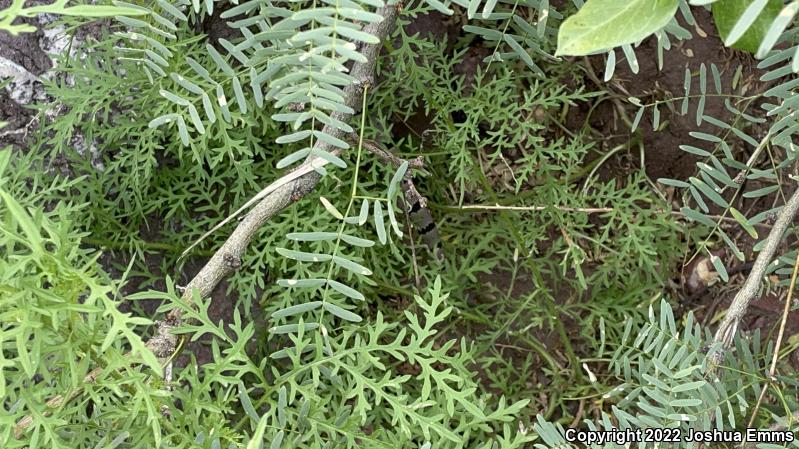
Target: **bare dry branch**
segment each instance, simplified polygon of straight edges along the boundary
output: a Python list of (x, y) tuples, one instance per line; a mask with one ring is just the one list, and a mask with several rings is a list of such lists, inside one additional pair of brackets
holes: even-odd
[(765, 240), (765, 245), (759, 253), (745, 282), (734, 298), (727, 312), (714, 337), (714, 346), (719, 348), (711, 352), (709, 356), (713, 365), (718, 365), (723, 359), (724, 353), (732, 344), (740, 323), (747, 311), (749, 304), (757, 294), (769, 263), (773, 260), (775, 254), (785, 232), (799, 210), (799, 187), (787, 201), (780, 212), (769, 234)]

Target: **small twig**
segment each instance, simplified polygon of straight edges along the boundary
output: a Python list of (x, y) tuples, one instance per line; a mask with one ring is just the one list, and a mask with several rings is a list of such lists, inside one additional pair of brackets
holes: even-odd
[(774, 382), (779, 356), (779, 352), (783, 341), (786, 324), (789, 314), (793, 298), (793, 293), (796, 285), (797, 273), (799, 273), (799, 251), (794, 262), (794, 266), (785, 302), (779, 330), (775, 343), (774, 351), (768, 377), (761, 391), (749, 421), (747, 428), (751, 428), (759, 410), (769, 386)]
[[(739, 222), (733, 217), (724, 216), (718, 215), (704, 215), (708, 218), (712, 220), (719, 221), (719, 220), (724, 221), (731, 223), (738, 224)], [(773, 226), (766, 223), (753, 223), (752, 226), (757, 227), (761, 227), (765, 229), (772, 229)], [(676, 216), (685, 217), (685, 214), (681, 211), (677, 210), (673, 210), (669, 212)]]
[[(409, 170), (405, 172), (404, 178), (414, 190), (413, 183), (413, 172), (409, 169), (415, 169), (420, 170), (424, 169), (424, 161), (422, 156), (418, 156), (412, 159), (405, 159), (397, 156), (375, 141), (363, 139), (358, 134), (353, 132), (348, 135), (348, 140), (352, 143), (360, 143), (363, 149), (369, 151), (383, 161), (384, 163), (389, 164), (396, 168), (400, 167), (403, 163), (407, 162)], [(405, 215), (408, 232), (412, 258), (412, 264), (415, 283), (417, 290), (421, 289), (421, 279), (418, 266), (414, 240), (411, 221), (409, 216), (408, 207), (405, 207)], [(417, 191), (417, 196), (421, 197)]]
[[(408, 162), (408, 168), (411, 169), (424, 169), (424, 161), (422, 156), (418, 156), (412, 159), (404, 159), (395, 155), (376, 142), (367, 139), (363, 139), (361, 144), (364, 149), (372, 153), (385, 162), (390, 164), (397, 168), (405, 162)], [(359, 137), (357, 133), (350, 133), (348, 137), (350, 142), (359, 142)], [(406, 178), (413, 175), (409, 169), (406, 173)]]
[(594, 213), (600, 213), (613, 212), (614, 208), (578, 208), (558, 206), (504, 206), (497, 204), (493, 205), (474, 205), (452, 206), (439, 206), (440, 209), (447, 211), (471, 211), (492, 210), (523, 211), (542, 211), (550, 209), (554, 209), (565, 212)]
[(408, 234), (411, 251), (413, 272), (414, 272), (415, 283), (417, 290), (421, 290), (421, 280), (418, 267), (414, 239), (413, 235), (412, 226), (407, 208), (406, 207), (404, 212)]
[(713, 344), (718, 348), (709, 354), (712, 366), (716, 366), (722, 361), (725, 350), (731, 347), (741, 321), (745, 314), (751, 301), (758, 292), (763, 277), (769, 264), (773, 258), (785, 232), (799, 209), (799, 189), (798, 187), (780, 211), (771, 231), (765, 240), (765, 244), (756, 259), (751, 271), (744, 284), (736, 295), (728, 309), (727, 313), (715, 334)]
[(576, 428), (579, 424), (583, 416), (584, 412), (585, 400), (581, 399), (578, 404), (578, 409), (573, 420), (569, 425), (570, 428)]

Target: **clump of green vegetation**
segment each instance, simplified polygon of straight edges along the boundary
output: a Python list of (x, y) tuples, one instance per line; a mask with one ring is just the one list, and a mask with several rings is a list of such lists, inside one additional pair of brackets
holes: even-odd
[[(1, 447), (406, 448), (469, 448), (578, 447), (565, 429), (744, 429), (748, 427), (796, 430), (797, 386), (790, 356), (798, 345), (783, 334), (796, 280), (796, 251), (778, 254), (799, 204), (795, 186), (794, 107), (795, 32), (788, 27), (799, 3), (717, 1), (711, 11), (725, 44), (758, 53), (770, 88), (746, 93), (737, 74), (728, 87), (718, 66), (663, 67), (664, 52), (691, 36), (702, 8), (680, 0), (618, 2), (593, 0), (555, 8), (546, 0), (495, 2), (430, 0), (401, 5), (372, 0), (279, 3), (157, 0), (69, 6), (59, 1), (48, 12), (63, 14), (77, 51), (61, 55), (26, 147), (0, 150), (0, 413)], [(651, 178), (645, 148), (649, 135), (667, 132), (684, 115), (701, 127), (679, 149), (700, 159), (685, 179)], [(605, 81), (639, 71), (638, 58), (652, 57), (663, 70), (685, 74), (684, 93), (639, 97), (598, 79), (588, 61), (558, 57), (605, 53)], [(739, 292), (714, 334), (693, 312), (684, 285), (675, 287), (681, 266), (703, 266), (706, 274)], [(784, 293), (784, 319), (773, 335), (742, 334), (747, 306), (763, 285)], [(37, 13), (16, 2), (0, 14), (0, 29), (24, 32), (13, 18)], [(88, 37), (75, 33), (90, 17), (115, 16), (111, 25)], [(734, 283), (730, 261), (756, 260), (743, 286)], [(602, 130), (595, 119), (604, 113), (615, 125)], [(641, 41), (656, 40), (653, 54), (644, 54)], [(793, 438), (768, 447), (798, 447)], [(709, 105), (720, 98), (725, 116)]]

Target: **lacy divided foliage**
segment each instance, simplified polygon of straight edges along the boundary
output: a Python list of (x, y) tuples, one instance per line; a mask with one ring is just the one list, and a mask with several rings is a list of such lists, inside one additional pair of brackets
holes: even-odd
[[(660, 293), (666, 281), (663, 268), (681, 255), (679, 230), (662, 199), (653, 194), (643, 168), (628, 179), (600, 182), (595, 174), (603, 161), (590, 134), (552, 135), (558, 113), (602, 94), (589, 91), (554, 58), (556, 33), (563, 17), (545, 0), (424, 2), (406, 5), (398, 29), (386, 42), (361, 120), (360, 135), (392, 142), (398, 155), (426, 155), (429, 166), (416, 174), (441, 222), (446, 258), (440, 265), (426, 254), (415, 255), (396, 196), (407, 166), (390, 170), (344, 138), (355, 130), (344, 118), (357, 112), (343, 93), (356, 82), (346, 67), (363, 62), (362, 45), (380, 42), (362, 26), (381, 22), (379, 1), (272, 2), (256, 0), (241, 3), (159, 0), (114, 4), (130, 12), (116, 18), (114, 33), (89, 44), (81, 57), (63, 57), (62, 75), (47, 85), (55, 104), (40, 107), (63, 112), (44, 124), (35, 148), (25, 155), (0, 151), (0, 274), (0, 395), (5, 392), (0, 436), (4, 447), (366, 447), (477, 448), (566, 447), (562, 424), (548, 419), (570, 413), (555, 391), (546, 407), (530, 402), (526, 374), (541, 370), (556, 379), (564, 370), (530, 330), (552, 331), (569, 340), (561, 317), (579, 320), (578, 336), (610, 363), (612, 373), (586, 387), (568, 378), (567, 393), (587, 393), (613, 404), (594, 426), (739, 428), (764, 385), (771, 347), (761, 348), (759, 335), (740, 340), (717, 381), (706, 371), (705, 348), (711, 340), (689, 314), (678, 324)], [(718, 96), (724, 91), (716, 67), (702, 65), (696, 74), (686, 69), (685, 97), (647, 103), (631, 98), (639, 108), (632, 129), (649, 109), (657, 129), (663, 107), (685, 114), (694, 103), (696, 120), (723, 129), (721, 136), (694, 133), (708, 148), (685, 144), (684, 150), (706, 158), (694, 179), (660, 181), (686, 190), (684, 216), (714, 229), (700, 246), (708, 251), (716, 234), (740, 257), (744, 256), (718, 223), (728, 214), (752, 235), (774, 209), (750, 218), (732, 206), (734, 197), (757, 198), (780, 191), (794, 160), (794, 80), (785, 81), (756, 98), (729, 93), (726, 106), (736, 119), (726, 122), (703, 113), (710, 80)], [(257, 236), (227, 288), (238, 295), (244, 311), (258, 301), (265, 325), (235, 309), (233, 323), (216, 323), (208, 316), (212, 299), (195, 296), (191, 305), (181, 300), (169, 275), (184, 269), (179, 253), (274, 177), (269, 173), (317, 156), (342, 170), (324, 177), (306, 205), (278, 215)], [(162, 301), (161, 313), (178, 307), (188, 320), (176, 331), (209, 342), (212, 362), (183, 361), (169, 374), (144, 346), (140, 337), (153, 332), (139, 301)], [(487, 66), (463, 72), (469, 46), (455, 47), (406, 32), (407, 19), (434, 10), (463, 17), (470, 37), (488, 43)], [(498, 270), (531, 272), (535, 291), (518, 307), (499, 294), (496, 301), (472, 302), (464, 285)], [(773, 67), (763, 80), (780, 80), (794, 69), (794, 31), (784, 31), (791, 19), (768, 28), (763, 66)], [(508, 336), (544, 361), (545, 367), (525, 363), (515, 384), (491, 371), (506, 361), (495, 343)], [(558, 205), (513, 218), (507, 212), (473, 217), (458, 206), (470, 201), (502, 205), (510, 199), (513, 205)], [(797, 408), (795, 379), (779, 377), (783, 403), (761, 422), (778, 422)], [(691, 34), (672, 16), (655, 31), (660, 53)], [(429, 124), (424, 136), (392, 129), (395, 123), (412, 121), (420, 109)], [(222, 36), (211, 40), (200, 31), (203, 21), (224, 21)], [(86, 248), (106, 249), (117, 272), (113, 277), (99, 268), (100, 253)], [(668, 9), (692, 25), (690, 5), (681, 0)], [(224, 231), (201, 243), (197, 255), (206, 255), (222, 242)], [(479, 365), (483, 379), (513, 399), (486, 393), (474, 371)], [(633, 41), (620, 47), (631, 69), (638, 71)], [(59, 156), (69, 161), (61, 177), (45, 171)], [(25, 416), (33, 417), (21, 440), (13, 437), (14, 425)], [(754, 151), (745, 163), (731, 149), (742, 142)], [(575, 209), (607, 207), (597, 221)], [(766, 119), (748, 109), (758, 98), (765, 101)], [(794, 258), (786, 254), (773, 270), (783, 275)], [(457, 331), (460, 324), (479, 335), (472, 344)], [(608, 50), (607, 80), (616, 66), (616, 50)], [(415, 299), (400, 313), (393, 295)], [(53, 408), (46, 401), (59, 395), (75, 399)], [(136, 280), (140, 292), (125, 296), (121, 287)], [(770, 168), (757, 158), (781, 150)], [(105, 368), (91, 383), (83, 380), (95, 366)], [(94, 146), (103, 147), (102, 160), (88, 158)], [(581, 364), (572, 350), (568, 361), (578, 372)], [(418, 285), (428, 285), (425, 295), (412, 295)], [(165, 293), (152, 289), (166, 276)], [(572, 301), (555, 301), (564, 289)], [(766, 137), (752, 138), (766, 124)], [(640, 305), (657, 303), (658, 313)], [(730, 35), (745, 33), (736, 23)], [(120, 311), (123, 302), (137, 314)]]
[[(245, 324), (237, 311), (233, 323), (213, 323), (208, 316), (210, 301), (196, 296), (193, 306), (182, 301), (167, 278), (168, 292), (147, 291), (129, 296), (127, 300), (164, 299), (163, 309), (179, 307), (190, 320), (175, 332), (191, 334), (194, 340), (210, 333), (214, 360), (199, 367), (195, 362), (178, 371), (172, 383), (164, 384), (136, 366), (141, 362), (161, 377), (161, 366), (137, 336), (150, 322), (119, 311), (119, 285), (94, 268), (98, 254), (79, 249), (80, 234), (70, 233), (68, 214), (80, 214), (80, 208), (60, 204), (53, 212), (30, 214), (28, 204), (47, 190), (63, 191), (75, 183), (63, 182), (44, 189), (35, 189), (19, 202), (7, 192), (22, 190), (13, 181), (0, 184), (3, 241), (1, 314), (3, 321), (0, 389), (3, 393), (2, 439), (5, 447), (69, 447), (124, 446), (145, 447), (256, 447), (264, 440), (272, 447), (395, 447), (424, 439), (442, 447), (463, 447), (469, 441), (495, 441), (502, 447), (519, 447), (531, 437), (512, 432), (511, 425), (527, 402), (506, 403), (503, 399), (491, 409), (475, 384), (468, 366), (472, 357), (464, 340), (435, 341), (436, 329), (452, 312), (438, 278), (429, 290), (429, 299), (415, 297), (419, 313), (405, 312), (406, 324), (386, 322), (380, 312), (370, 324), (336, 329), (334, 337), (326, 332), (306, 332), (301, 322), (296, 332), (288, 335), (291, 347), (255, 359), (245, 349), (255, 335), (255, 322)], [(48, 398), (81, 390), (87, 399), (60, 407), (41, 407)], [(30, 412), (35, 420), (25, 441), (12, 437), (16, 420)], [(83, 379), (95, 363), (108, 369), (89, 384)], [(9, 169), (11, 151), (0, 152), (0, 169)], [(496, 438), (490, 437), (495, 425), (505, 429)]]

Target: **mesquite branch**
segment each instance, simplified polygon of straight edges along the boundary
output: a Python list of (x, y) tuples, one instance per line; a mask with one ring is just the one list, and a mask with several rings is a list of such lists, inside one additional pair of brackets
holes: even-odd
[(733, 300), (724, 319), (720, 325), (714, 337), (714, 343), (721, 348), (711, 354), (712, 360), (716, 365), (722, 361), (724, 351), (731, 346), (740, 323), (745, 314), (751, 301), (757, 294), (769, 263), (773, 260), (775, 254), (785, 232), (799, 210), (799, 189), (798, 187), (781, 210), (770, 232), (765, 241), (765, 245), (758, 255), (747, 279)]
[[(201, 270), (187, 285), (182, 295), (183, 300), (191, 302), (194, 290), (202, 297), (207, 297), (223, 279), (233, 273), (241, 267), (241, 260), (245, 250), (259, 229), (274, 216), (313, 190), (319, 181), (321, 176), (314, 170), (304, 175), (282, 185), (260, 201), (253, 208), (239, 223), (237, 227)], [(357, 81), (344, 89), (345, 103), (357, 113), (360, 109), (361, 101), (365, 86), (373, 85), (375, 68), (382, 45), (382, 41), (389, 36), (394, 27), (398, 13), (398, 7), (391, 5), (377, 9), (376, 13), (384, 18), (381, 22), (367, 24), (363, 30), (379, 39), (379, 44), (363, 44), (359, 49), (366, 59), (366, 63), (353, 63), (349, 74)], [(158, 357), (169, 363), (180, 350), (177, 338), (170, 330), (181, 322), (181, 309), (173, 309), (164, 320), (157, 322), (157, 334), (147, 342), (147, 346)], [(75, 390), (65, 397), (60, 395), (49, 399), (47, 404), (55, 408), (78, 395), (81, 390)], [(18, 439), (33, 420), (31, 416), (26, 416), (19, 421), (15, 427), (15, 434)], [(83, 378), (84, 384), (94, 383), (101, 374), (104, 368), (96, 368)], [(344, 140), (344, 131), (326, 125), (322, 132)], [(314, 145), (323, 151), (331, 152), (336, 150), (318, 139)], [(346, 122), (350, 119), (350, 114), (335, 112), (332, 116), (339, 121)]]
[[(191, 301), (191, 291), (196, 288), (202, 298), (208, 296), (220, 281), (234, 272), (239, 268), (242, 255), (258, 229), (271, 218), (298, 199), (312, 191), (320, 179), (320, 175), (314, 171), (283, 185), (259, 202), (244, 218), (226, 241), (187, 286), (183, 296), (184, 300)], [(357, 81), (346, 87), (344, 94), (345, 103), (357, 112), (360, 108), (360, 100), (363, 93), (363, 86), (374, 84), (374, 70), (382, 44), (371, 44), (362, 46), (360, 51), (366, 57), (367, 63), (354, 63), (349, 74)], [(385, 6), (377, 11), (385, 20), (365, 26), (364, 31), (382, 40), (387, 37), (393, 28), (397, 14), (397, 8), (393, 6)], [(325, 126), (323, 133), (331, 135), (343, 140), (344, 132), (331, 126)], [(331, 152), (336, 149), (318, 139), (314, 145), (324, 151)], [(350, 114), (336, 112), (332, 116), (339, 121), (345, 122), (349, 120)], [(175, 311), (167, 318), (179, 318), (179, 312)]]

